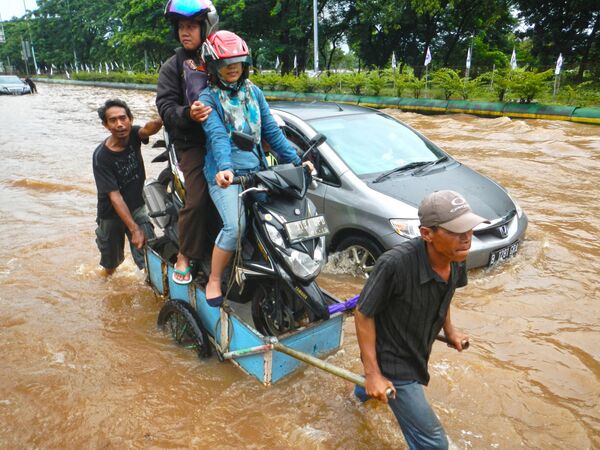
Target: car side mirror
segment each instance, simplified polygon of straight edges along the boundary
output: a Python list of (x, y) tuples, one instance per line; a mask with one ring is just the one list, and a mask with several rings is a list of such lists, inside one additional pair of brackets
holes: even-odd
[(311, 147), (316, 147), (322, 144), (327, 140), (326, 136), (320, 133), (318, 133), (310, 140), (309, 145)]

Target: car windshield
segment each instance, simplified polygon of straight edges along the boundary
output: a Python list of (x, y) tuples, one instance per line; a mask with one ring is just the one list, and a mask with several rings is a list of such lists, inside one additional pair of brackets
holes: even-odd
[(437, 160), (445, 155), (441, 150), (406, 126), (386, 115), (373, 113), (317, 119), (310, 121), (313, 128), (327, 137), (327, 143), (331, 146), (357, 176), (374, 175), (413, 163), (425, 163)]
[(12, 84), (21, 85), (24, 83), (16, 76), (0, 76), (0, 83), (3, 84)]

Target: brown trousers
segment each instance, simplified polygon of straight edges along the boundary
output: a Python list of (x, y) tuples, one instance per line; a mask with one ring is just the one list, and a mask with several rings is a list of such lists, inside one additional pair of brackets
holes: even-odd
[(185, 179), (185, 205), (179, 212), (178, 224), (179, 240), (179, 252), (189, 258), (200, 259), (207, 249), (209, 223), (214, 217), (214, 206), (210, 198), (206, 180), (203, 172), (205, 155), (205, 149), (190, 148), (182, 151), (177, 151), (180, 166)]

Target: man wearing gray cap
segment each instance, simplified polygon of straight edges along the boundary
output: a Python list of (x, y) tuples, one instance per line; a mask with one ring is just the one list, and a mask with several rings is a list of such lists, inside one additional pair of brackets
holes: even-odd
[[(434, 192), (423, 199), (418, 209), (421, 236), (405, 242), (387, 251), (379, 258), (362, 291), (355, 314), (355, 324), (366, 380), (366, 394), (389, 404), (397, 419), (410, 449), (447, 449), (448, 441), (443, 428), (424, 395), (423, 385), (427, 385), (430, 379), (427, 366), (434, 340), (442, 328), (450, 345), (461, 351), (469, 337), (453, 327), (449, 307), (455, 290), (468, 284), (465, 263), (471, 244), (473, 228), (487, 220), (473, 213), (465, 199), (458, 193), (446, 190)], [(393, 398), (386, 398), (386, 390), (391, 388), (394, 392)]]

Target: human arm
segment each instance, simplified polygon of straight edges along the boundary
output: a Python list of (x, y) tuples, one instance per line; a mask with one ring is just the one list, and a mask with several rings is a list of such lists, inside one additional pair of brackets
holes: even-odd
[(392, 382), (382, 375), (380, 370), (376, 355), (376, 330), (374, 318), (366, 316), (357, 309), (354, 315), (358, 342), (365, 375), (365, 388), (367, 395), (387, 403), (388, 399), (386, 392), (390, 387), (395, 393), (395, 389)]
[(187, 103), (185, 99), (185, 94), (182, 89), (180, 82), (180, 76), (177, 68), (176, 57), (171, 57), (160, 69), (157, 86), (156, 105), (160, 115), (167, 129), (176, 128), (183, 130), (192, 128), (195, 122), (190, 115), (191, 108)]
[(253, 86), (259, 106), (261, 117), (261, 135), (269, 144), (278, 157), (278, 160), (283, 163), (292, 163), (296, 165), (300, 165), (301, 161), (293, 147), (287, 140), (272, 115), (262, 92), (258, 87)]
[(162, 120), (158, 117), (147, 122), (143, 127), (139, 129), (138, 134), (141, 141), (147, 141), (150, 136), (156, 134), (161, 128), (163, 124)]
[(141, 228), (135, 221), (131, 213), (120, 192), (121, 191), (112, 191), (107, 194), (112, 205), (117, 214), (131, 233), (131, 242), (136, 248), (141, 249), (146, 241), (146, 237)]
[(455, 348), (456, 350), (460, 352), (463, 350), (464, 346), (469, 340), (469, 336), (454, 328), (451, 318), (451, 312), (449, 307), (448, 309), (443, 327), (444, 333), (448, 341), (448, 345)]
[(200, 96), (199, 101), (212, 109), (207, 118), (202, 124), (205, 133), (207, 145), (207, 150), (215, 160), (217, 168), (216, 180), (219, 187), (228, 187), (233, 178), (233, 165), (231, 161), (231, 151), (232, 153), (231, 141), (223, 120), (221, 112), (223, 108), (218, 108), (216, 101), (207, 88)]

